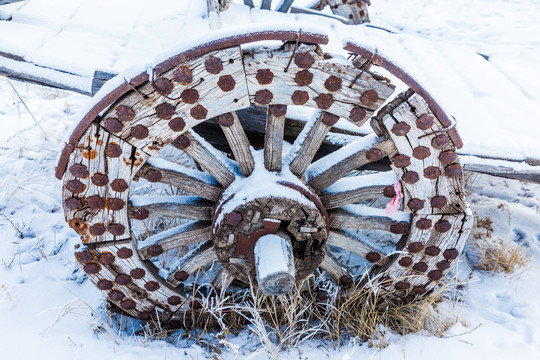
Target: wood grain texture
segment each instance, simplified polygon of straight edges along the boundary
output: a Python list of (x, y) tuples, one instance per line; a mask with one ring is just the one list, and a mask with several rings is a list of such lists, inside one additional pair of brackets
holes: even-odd
[(188, 275), (192, 275), (198, 270), (203, 268), (214, 260), (218, 260), (211, 241), (207, 241), (192, 251), (187, 254), (175, 264), (171, 267), (170, 274), (167, 279), (168, 283), (176, 287), (182, 283), (174, 276), (178, 272), (184, 272)]
[(388, 264), (389, 260), (383, 253), (376, 249), (358, 240), (346, 235), (343, 231), (337, 230), (331, 230), (328, 237), (327, 241), (327, 245), (337, 247), (349, 251), (358, 255), (365, 258), (369, 255), (367, 254), (377, 253), (380, 257), (379, 261), (374, 262), (374, 264), (381, 266)]
[(366, 1), (362, 0), (326, 0), (331, 9), (334, 14), (341, 16), (349, 20), (349, 22), (356, 25), (365, 23), (369, 22), (369, 18)]
[(329, 253), (327, 253), (322, 262), (320, 266), (322, 270), (326, 271), (338, 284), (343, 283), (343, 278), (347, 278), (351, 279), (351, 283), (353, 278), (346, 268), (342, 265), (336, 257)]
[(236, 112), (231, 113), (233, 120), (232, 124), (227, 126), (221, 125), (221, 129), (222, 129), (234, 155), (236, 161), (241, 172), (244, 177), (248, 177), (253, 171), (255, 167), (255, 163), (251, 152), (249, 140), (248, 139)]
[[(133, 213), (142, 208), (149, 212), (148, 216), (152, 218), (161, 217), (181, 218), (197, 220), (212, 220), (214, 208), (214, 203), (202, 199), (187, 203), (172, 202), (168, 200), (160, 200), (157, 198), (151, 202), (141, 203), (139, 200), (136, 206), (131, 205), (128, 209), (128, 214), (130, 218), (134, 218)], [(133, 197), (131, 199), (133, 202)]]
[(361, 182), (362, 180), (358, 178), (358, 187), (354, 189), (349, 189), (339, 192), (325, 193), (323, 192), (320, 197), (321, 201), (327, 210), (332, 209), (346, 205), (371, 200), (384, 198), (384, 191), (387, 185), (377, 185), (364, 187)]
[(380, 230), (390, 232), (391, 225), (395, 225), (396, 221), (386, 216), (361, 216), (346, 209), (335, 209), (330, 212), (330, 224), (331, 228), (344, 229), (363, 229)]
[(267, 114), (264, 149), (264, 154), (265, 168), (270, 171), (281, 171), (282, 155), (283, 142), (285, 125), (286, 113), (280, 116), (277, 116), (273, 114), (269, 106)]

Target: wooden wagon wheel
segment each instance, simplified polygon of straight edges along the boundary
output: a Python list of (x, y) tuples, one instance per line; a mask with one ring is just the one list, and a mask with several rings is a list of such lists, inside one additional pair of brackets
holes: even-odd
[[(209, 289), (225, 289), (234, 278), (245, 284), (252, 282), (267, 294), (282, 294), (320, 268), (345, 287), (368, 271), (376, 280), (369, 282), (390, 297), (404, 299), (430, 292), (460, 253), (473, 220), (465, 203), (461, 168), (454, 149), (460, 142), (446, 115), (423, 89), (393, 64), (357, 44), (348, 44), (346, 49), (357, 55), (353, 62), (323, 52), (320, 46), (328, 42), (325, 35), (286, 31), (267, 31), (233, 36), (209, 42), (175, 56), (136, 77), (101, 96), (73, 133), (57, 167), (57, 177), (63, 181), (63, 202), (67, 221), (81, 236), (83, 244), (75, 255), (95, 286), (106, 293), (109, 302), (133, 317), (145, 320), (157, 317), (176, 326), (202, 305), (195, 286), (206, 276)], [(350, 136), (326, 155), (319, 148), (330, 140), (340, 117), (358, 126), (371, 118), (376, 135)], [(285, 141), (288, 112), (311, 110), (314, 114), (291, 144)], [(244, 129), (253, 121), (240, 110), (263, 106), (267, 112), (263, 137), (247, 136)], [(384, 66), (411, 87), (381, 108), (394, 90), (388, 79), (374, 73), (370, 65)], [(205, 125), (221, 128), (225, 145), (220, 152), (201, 136)], [(355, 272), (339, 260), (339, 251), (360, 255), (369, 269)], [(356, 171), (389, 158), (391, 171), (368, 173)], [(164, 153), (186, 153), (197, 167), (165, 159)], [(174, 191), (173, 195), (147, 194), (154, 184), (168, 184)], [(385, 213), (385, 205), (391, 197), (402, 209), (391, 215)], [(138, 231), (150, 219), (160, 219), (159, 225)], [(263, 40), (279, 40), (275, 46), (247, 43)], [(403, 188), (403, 201), (395, 191)]]

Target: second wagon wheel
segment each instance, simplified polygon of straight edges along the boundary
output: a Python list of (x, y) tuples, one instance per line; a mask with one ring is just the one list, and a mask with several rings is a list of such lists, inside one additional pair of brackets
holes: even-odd
[[(125, 82), (117, 77), (118, 87), (98, 98), (93, 109), (83, 119), (64, 150), (56, 175), (63, 180), (64, 209), (67, 221), (80, 234), (83, 244), (75, 256), (96, 286), (106, 294), (110, 303), (132, 316), (146, 321), (156, 316), (175, 326), (183, 323), (191, 312), (201, 307), (201, 294), (194, 289), (205, 282), (214, 291), (236, 284), (254, 284), (267, 294), (283, 294), (320, 267), (342, 286), (347, 286), (367, 272), (377, 279), (369, 283), (391, 298), (411, 298), (431, 291), (460, 252), (473, 221), (464, 199), (462, 173), (455, 150), (460, 141), (447, 116), (423, 89), (389, 61), (354, 43), (345, 48), (356, 55), (352, 63), (341, 56), (324, 53), (321, 47), (329, 40), (324, 35), (289, 31), (267, 31), (236, 35), (204, 44), (184, 52)], [(376, 135), (358, 136), (339, 134), (338, 121), (361, 125), (371, 118)], [(395, 90), (388, 79), (374, 73), (376, 66), (384, 67), (411, 87), (382, 107)], [(298, 135), (290, 137), (288, 118), (307, 113), (312, 117)], [(262, 134), (252, 131), (256, 121), (249, 113), (265, 111)], [(387, 159), (388, 171), (362, 171), (370, 164), (380, 168)], [(364, 260), (348, 267), (346, 261), (352, 253)], [(401, 209), (389, 215), (385, 209), (389, 200)], [(258, 41), (273, 40), (273, 46)]]

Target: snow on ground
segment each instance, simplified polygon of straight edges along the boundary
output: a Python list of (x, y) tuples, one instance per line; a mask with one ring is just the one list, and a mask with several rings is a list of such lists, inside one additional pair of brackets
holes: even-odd
[[(60, 184), (53, 176), (57, 154), (78, 110), (86, 107), (88, 99), (83, 96), (42, 88), (0, 78), (0, 259), (0, 346), (2, 359), (93, 359), (98, 358), (133, 359), (206, 359), (210, 356), (206, 349), (186, 340), (173, 345), (160, 341), (149, 341), (133, 334), (134, 322), (109, 325), (102, 296), (87, 280), (73, 259), (72, 252), (77, 237), (64, 222), (60, 200)], [(530, 268), (518, 276), (488, 275), (470, 270), (463, 261), (460, 265), (461, 278), (468, 281), (464, 301), (456, 313), (460, 319), (442, 338), (423, 334), (390, 337), (388, 347), (380, 350), (353, 341), (336, 350), (328, 343), (311, 342), (281, 355), (284, 359), (432, 359), (475, 359), (540, 358), (540, 288), (537, 284), (540, 273), (540, 186), (479, 175), (469, 177), (470, 189), (469, 200), (480, 220), (493, 220), (493, 237), (511, 240), (524, 244), (534, 258)], [(513, 126), (520, 124), (521, 117), (538, 118), (538, 113), (514, 109), (512, 102), (492, 104), (493, 92), (503, 100), (510, 84), (512, 94), (519, 92), (536, 107), (540, 98), (539, 72), (540, 46), (540, 4), (532, 0), (497, 0), (455, 1), (415, 0), (407, 1), (373, 0), (370, 13), (373, 24), (437, 44), (442, 42), (468, 53), (477, 52), (489, 56), (493, 72), (505, 80), (504, 86), (492, 86), (489, 97), (470, 90), (478, 106), (486, 108), (496, 105), (509, 114), (516, 110), (516, 118), (505, 119)], [(218, 358), (230, 359), (239, 358), (265, 359), (268, 355), (259, 345), (256, 338), (245, 332), (231, 341)], [(462, 78), (467, 80), (471, 89), (477, 89), (475, 77), (463, 69)], [(529, 128), (529, 141), (534, 141), (540, 128)], [(506, 126), (499, 117), (491, 123), (493, 129)], [(55, 17), (70, 17), (78, 7), (74, 7)], [(17, 89), (28, 109), (18, 97), (11, 84)], [(465, 106), (460, 112), (475, 111)], [(523, 145), (535, 149), (537, 143)], [(488, 124), (491, 118), (477, 120)], [(48, 17), (50, 27), (56, 23)], [(437, 79), (425, 79), (435, 84)], [(475, 126), (460, 123), (460, 127)]]

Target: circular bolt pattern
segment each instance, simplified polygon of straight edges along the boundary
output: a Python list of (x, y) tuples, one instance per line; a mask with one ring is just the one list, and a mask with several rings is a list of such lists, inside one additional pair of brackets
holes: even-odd
[(125, 202), (123, 200), (116, 198), (109, 198), (107, 201), (107, 207), (111, 210), (116, 211), (120, 210), (125, 206)]
[(80, 199), (76, 198), (69, 198), (65, 200), (65, 205), (68, 209), (75, 210), (80, 209), (82, 206), (82, 202)]
[(410, 288), (410, 283), (405, 281), (399, 281), (395, 284), (395, 288), (398, 290), (405, 290)]
[(74, 180), (72, 180), (66, 183), (66, 189), (75, 194), (76, 194), (80, 193), (84, 191), (86, 187), (82, 182), (76, 179)]
[(447, 260), (452, 260), (456, 259), (459, 255), (459, 253), (457, 249), (448, 249), (443, 252), (443, 257)]
[(270, 111), (273, 116), (277, 117), (281, 117), (286, 115), (287, 109), (287, 105), (271, 105), (269, 108)]
[(417, 159), (422, 160), (428, 158), (431, 154), (429, 147), (419, 146), (413, 149), (413, 157), (415, 157)]
[(351, 111), (349, 117), (350, 120), (356, 123), (360, 122), (365, 119), (365, 118), (367, 114), (365, 110), (363, 108), (359, 107), (354, 107)]
[(142, 279), (146, 275), (146, 271), (144, 269), (140, 268), (135, 268), (130, 271), (130, 274), (133, 279)]
[(230, 75), (226, 75), (220, 77), (217, 84), (220, 89), (225, 92), (227, 92), (231, 91), (235, 88), (236, 82), (232, 76)]
[(89, 229), (90, 234), (94, 236), (100, 236), (104, 234), (106, 230), (104, 225), (100, 223), (99, 223), (91, 226)]
[(182, 303), (182, 298), (179, 296), (174, 295), (170, 297), (169, 297), (167, 301), (170, 305), (174, 306), (178, 305)]
[(127, 285), (132, 282), (132, 280), (130, 276), (126, 274), (120, 274), (115, 278), (115, 282), (119, 285)]
[(445, 152), (441, 152), (439, 156), (439, 161), (443, 164), (445, 165), (450, 164), (456, 161), (457, 159), (457, 154), (453, 151), (443, 151)]
[(417, 172), (413, 171), (409, 171), (404, 174), (403, 173), (402, 180), (405, 182), (411, 184), (413, 184), (419, 181), (420, 178)]
[(108, 184), (109, 180), (107, 175), (105, 174), (99, 173), (95, 173), (91, 178), (92, 183), (97, 186), (104, 186)]
[(157, 291), (160, 287), (159, 283), (158, 283), (154, 281), (149, 281), (144, 285), (145, 289), (152, 292), (153, 291)]
[(168, 124), (171, 129), (172, 130), (176, 132), (183, 131), (186, 125), (184, 119), (181, 117), (176, 117), (171, 120), (170, 120)]
[(411, 211), (418, 211), (424, 208), (424, 200), (419, 200), (421, 199), (414, 198), (409, 201), (407, 205)]
[(135, 116), (135, 113), (132, 108), (124, 105), (121, 105), (116, 108), (116, 114), (118, 118), (121, 122), (128, 122), (133, 120)]
[(414, 263), (413, 270), (421, 272), (423, 272), (427, 271), (428, 267), (428, 265), (424, 262), (419, 262), (415, 264)]
[(192, 117), (197, 120), (203, 120), (207, 118), (208, 110), (203, 106), (199, 104), (191, 109), (190, 112), (191, 117)]
[(132, 249), (125, 247), (121, 247), (117, 252), (117, 256), (121, 258), (122, 259), (127, 259), (133, 256), (133, 252)]
[(223, 69), (222, 61), (218, 58), (213, 56), (210, 56), (205, 62), (204, 64), (205, 68), (209, 73), (214, 74), (219, 74)]
[(457, 163), (456, 163), (446, 166), (445, 171), (445, 175), (449, 177), (458, 177), (462, 175), (462, 170), (461, 166)]
[(114, 143), (109, 143), (106, 148), (105, 151), (106, 156), (110, 157), (111, 158), (116, 158), (122, 155), (122, 149), (118, 144)]
[(392, 224), (390, 228), (390, 231), (395, 234), (405, 234), (407, 230), (408, 226), (409, 225), (405, 222), (397, 222), (393, 224)]
[(175, 111), (175, 106), (171, 104), (167, 103), (164, 103), (157, 105), (155, 109), (157, 116), (162, 119), (169, 120), (171, 119)]
[(306, 52), (300, 52), (302, 53), (297, 53), (295, 57), (294, 62), (298, 67), (305, 69), (309, 68), (313, 65), (315, 61), (312, 55)]
[(176, 81), (177, 81), (185, 85), (191, 83), (193, 80), (193, 76), (191, 70), (187, 67), (181, 67), (174, 71), (173, 75)]
[(442, 260), (436, 264), (438, 270), (443, 271), (444, 271), (450, 268), (451, 264), (448, 260)]
[(220, 126), (229, 127), (233, 125), (234, 123), (234, 116), (230, 113), (226, 113), (218, 116), (218, 123)]
[(271, 83), (272, 83), (274, 75), (270, 69), (261, 69), (257, 70), (256, 78), (259, 84), (262, 85), (267, 85)]
[(334, 92), (340, 90), (342, 86), (342, 79), (336, 76), (332, 75), (325, 81), (324, 85), (327, 90)]
[(439, 168), (434, 166), (430, 166), (424, 169), (424, 177), (428, 179), (433, 180), (437, 179), (441, 174), (441, 172)]
[(381, 254), (377, 252), (372, 252), (374, 251), (370, 252), (366, 255), (366, 260), (371, 263), (375, 263), (381, 260), (382, 258)]
[(236, 226), (241, 222), (242, 218), (241, 214), (234, 212), (234, 211), (226, 215), (226, 222), (227, 224), (232, 226)]
[(192, 104), (196, 103), (199, 99), (199, 94), (197, 90), (195, 89), (184, 89), (180, 96), (181, 98), (185, 103)]
[(159, 245), (153, 245), (149, 247), (147, 251), (149, 256), (152, 257), (156, 257), (162, 254), (163, 252), (163, 250), (161, 246)]
[(146, 138), (149, 134), (149, 132), (147, 128), (141, 125), (137, 125), (137, 126), (131, 128), (131, 136), (134, 138), (138, 139), (142, 139)]
[(325, 112), (322, 115), (321, 122), (325, 125), (330, 127), (334, 125), (338, 122), (339, 118), (339, 116), (329, 113)]
[(447, 198), (444, 196), (436, 196), (431, 199), (431, 207), (434, 208), (442, 208), (447, 205)]
[(403, 267), (408, 267), (412, 265), (413, 264), (413, 260), (412, 258), (407, 256), (402, 258), (398, 261), (399, 265)]
[(372, 148), (366, 152), (366, 159), (371, 162), (377, 161), (383, 158), (384, 156), (383, 152), (379, 149), (375, 148)]
[(440, 135), (435, 137), (434, 137), (431, 142), (432, 146), (437, 149), (442, 149), (446, 147), (450, 144), (450, 140), (448, 136), (446, 135)]
[(151, 169), (149, 170), (148, 170), (144, 176), (147, 181), (152, 182), (158, 182), (162, 180), (162, 175), (160, 171), (159, 170)]
[(293, 104), (298, 105), (302, 105), (306, 103), (309, 99), (309, 95), (306, 91), (296, 90), (292, 95), (291, 97)]
[(105, 200), (97, 195), (94, 195), (87, 198), (86, 201), (89, 207), (93, 209), (103, 209), (105, 206)]
[(367, 91), (363, 93), (360, 99), (363, 105), (368, 106), (372, 106), (377, 102), (378, 98), (378, 97), (377, 93), (373, 90), (367, 90)]
[(426, 230), (432, 227), (432, 222), (430, 219), (424, 218), (420, 218), (416, 223), (417, 228), (421, 229), (422, 230)]
[(179, 271), (174, 274), (175, 281), (176, 280), (182, 282), (188, 279), (189, 275), (187, 272), (183, 271)]
[(108, 280), (102, 279), (103, 280), (99, 280), (97, 284), (98, 289), (99, 289), (104, 291), (112, 289), (113, 285), (113, 283), (112, 282)]
[(84, 265), (83, 270), (88, 274), (94, 274), (98, 273), (101, 269), (101, 267), (99, 264), (92, 262), (90, 263), (86, 263), (88, 264)]
[(174, 141), (173, 139), (172, 145), (180, 150), (183, 150), (187, 148), (191, 145), (191, 141), (190, 140), (187, 136), (183, 135), (179, 135)]
[(440, 251), (441, 251), (438, 247), (434, 246), (430, 246), (425, 249), (425, 254), (429, 256), (435, 256), (439, 255)]
[(437, 222), (434, 227), (436, 232), (444, 233), (450, 230), (451, 228), (451, 223), (445, 220), (441, 220)]
[(427, 114), (423, 114), (416, 120), (416, 124), (418, 128), (422, 130), (426, 130), (430, 128), (434, 123), (434, 116), (432, 115)]
[(100, 255), (98, 260), (101, 264), (105, 265), (109, 265), (113, 264), (115, 260), (115, 256), (111, 253), (109, 252), (105, 252)]
[(109, 226), (108, 231), (114, 236), (120, 236), (124, 234), (125, 232), (125, 226), (124, 226), (120, 224), (112, 223), (113, 224), (109, 224)]
[(391, 198), (397, 195), (396, 194), (394, 187), (391, 185), (389, 185), (385, 187), (383, 191), (383, 195), (388, 198)]
[(79, 178), (86, 178), (89, 174), (88, 170), (86, 166), (81, 164), (75, 164), (70, 167), (69, 170), (72, 175)]
[(268, 90), (264, 89), (256, 92), (255, 97), (255, 101), (260, 104), (266, 105), (270, 103), (272, 101), (273, 97), (273, 94)]
[(170, 80), (169, 80), (165, 78), (159, 78), (154, 82), (154, 86), (157, 92), (163, 95), (167, 95), (171, 93), (174, 87)]
[(116, 179), (114, 180), (113, 180), (110, 186), (113, 191), (118, 192), (123, 192), (127, 190), (128, 189), (128, 185), (126, 181), (123, 179)]
[(331, 94), (321, 94), (315, 99), (315, 103), (316, 102), (318, 107), (324, 110), (326, 110), (330, 108), (334, 101), (333, 99), (333, 95)]
[(417, 253), (423, 250), (424, 246), (421, 242), (413, 242), (408, 245), (407, 250), (411, 253)]
[(391, 130), (396, 136), (405, 136), (409, 132), (411, 128), (407, 123), (402, 121), (394, 125), (393, 126)]
[(313, 80), (313, 74), (307, 70), (303, 70), (298, 72), (295, 76), (295, 82), (300, 86), (306, 86), (311, 84)]
[(428, 273), (428, 278), (435, 281), (440, 280), (443, 276), (443, 275), (442, 271), (438, 270), (433, 270)]
[(410, 166), (411, 162), (410, 161), (410, 157), (405, 155), (396, 155), (398, 156), (394, 157), (393, 162), (394, 166), (398, 168), (404, 168), (408, 166)]
[(121, 308), (127, 310), (131, 310), (136, 308), (136, 304), (133, 300), (129, 299), (125, 299), (127, 300), (122, 301), (120, 305)]
[(113, 301), (120, 301), (124, 298), (124, 294), (121, 292), (117, 290), (114, 290), (110, 292), (108, 296)]

